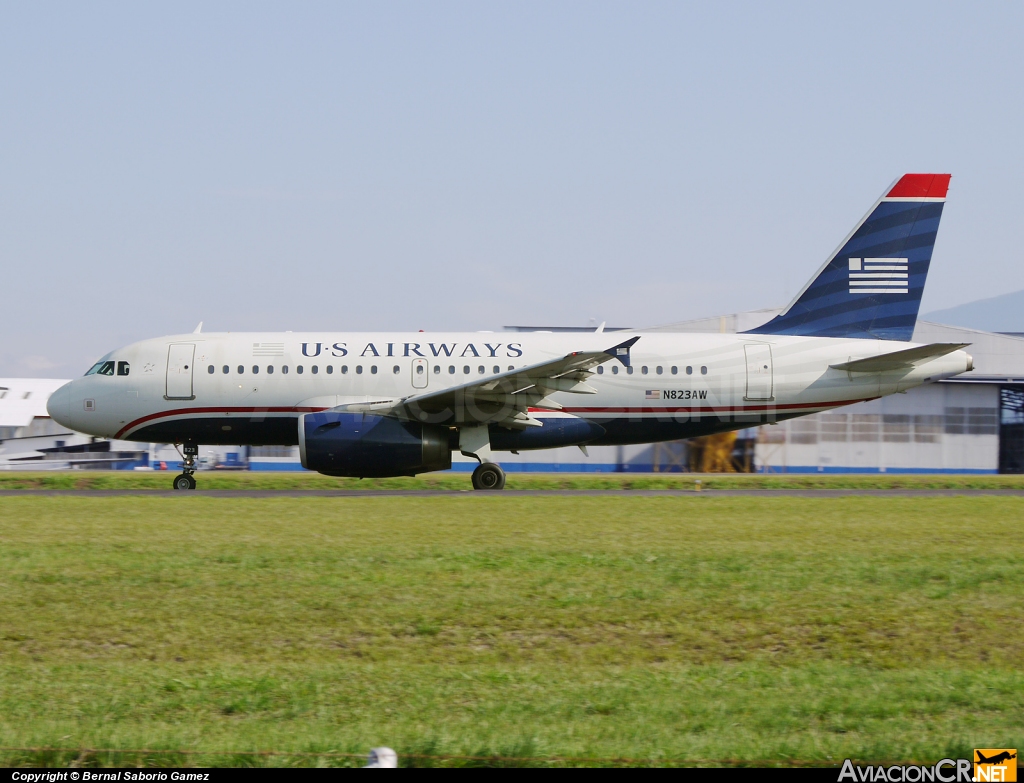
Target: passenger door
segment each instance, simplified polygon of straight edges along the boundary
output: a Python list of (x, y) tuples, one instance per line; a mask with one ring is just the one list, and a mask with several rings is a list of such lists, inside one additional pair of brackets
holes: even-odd
[(193, 386), (193, 365), (195, 344), (172, 344), (169, 346), (166, 375), (166, 399), (194, 399)]
[(761, 343), (749, 343), (744, 345), (746, 361), (746, 400), (773, 400), (773, 365), (770, 345)]

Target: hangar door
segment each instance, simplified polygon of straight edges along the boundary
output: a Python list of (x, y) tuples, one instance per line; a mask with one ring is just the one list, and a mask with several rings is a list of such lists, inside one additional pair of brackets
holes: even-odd
[(747, 343), (744, 347), (746, 362), (746, 400), (771, 400), (773, 396), (773, 366), (771, 350), (769, 344), (757, 343)]
[(193, 389), (193, 363), (195, 344), (171, 344), (169, 348), (166, 375), (166, 398), (171, 399), (190, 399), (194, 398)]

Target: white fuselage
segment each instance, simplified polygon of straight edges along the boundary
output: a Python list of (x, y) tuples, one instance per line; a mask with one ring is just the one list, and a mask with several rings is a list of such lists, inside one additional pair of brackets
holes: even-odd
[(829, 366), (896, 351), (915, 345), (892, 341), (786, 336), (623, 332), (607, 333), (218, 333), (177, 335), (134, 343), (107, 355), (114, 374), (92, 374), (75, 380), (53, 394), (49, 407), (52, 417), (74, 430), (97, 436), (140, 441), (242, 444), (297, 444), (299, 415), (347, 404), (397, 399), (461, 384), (580, 351), (598, 351), (637, 334), (629, 369), (614, 360), (604, 363), (586, 383), (597, 393), (556, 392), (551, 397), (563, 410), (536, 412), (536, 419), (575, 416), (600, 424), (606, 433), (592, 443), (634, 443), (676, 439), (768, 423), (898, 392), (970, 370), (970, 355), (960, 350), (894, 372), (852, 373)]

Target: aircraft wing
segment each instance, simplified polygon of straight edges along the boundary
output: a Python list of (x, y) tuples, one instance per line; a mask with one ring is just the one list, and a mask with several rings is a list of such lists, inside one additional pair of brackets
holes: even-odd
[(586, 383), (594, 367), (615, 359), (628, 367), (630, 363), (630, 348), (641, 338), (637, 336), (602, 351), (579, 351), (548, 361), (498, 374), (488, 375), (457, 386), (413, 395), (395, 400), (384, 400), (338, 406), (332, 410), (351, 412), (367, 412), (438, 424), (494, 423), (516, 429), (543, 425), (529, 415), (529, 407), (559, 411), (560, 404), (545, 398), (555, 392), (593, 394), (597, 391)]
[(936, 343), (917, 347), (831, 365), (830, 368), (852, 372), (870, 372), (874, 373), (911, 368), (916, 364), (929, 359), (937, 358), (968, 346), (971, 343), (963, 344)]

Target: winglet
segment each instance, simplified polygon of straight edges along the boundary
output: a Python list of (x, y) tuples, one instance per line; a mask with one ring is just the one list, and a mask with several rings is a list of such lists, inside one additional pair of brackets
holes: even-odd
[(605, 351), (605, 353), (614, 358), (619, 360), (626, 367), (630, 367), (630, 349), (640, 338), (638, 335)]

